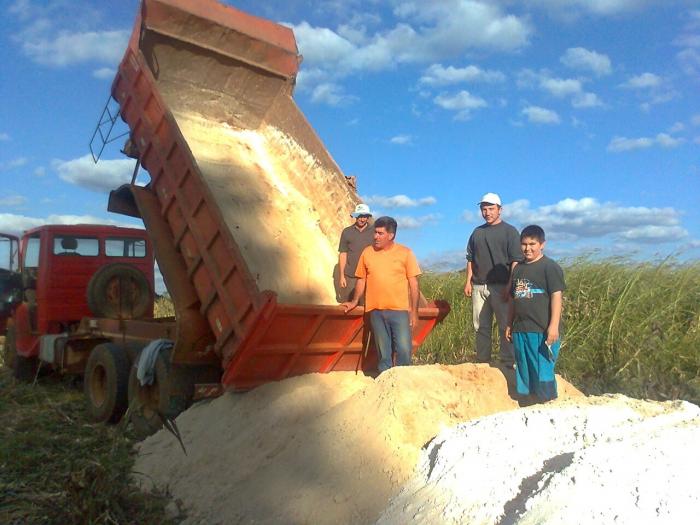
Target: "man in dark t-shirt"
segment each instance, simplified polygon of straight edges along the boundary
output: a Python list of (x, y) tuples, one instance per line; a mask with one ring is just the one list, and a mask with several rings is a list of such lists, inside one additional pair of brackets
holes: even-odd
[[(355, 220), (354, 224), (344, 229), (341, 235), (338, 250), (339, 254), (338, 263), (338, 279), (336, 283), (336, 297), (339, 303), (351, 301), (357, 280), (355, 274), (358, 261), (363, 250), (372, 244), (374, 239), (374, 229), (369, 225), (369, 221), (372, 216), (369, 206), (365, 204), (358, 204), (351, 215)], [(364, 304), (364, 296), (362, 299), (360, 304)]]
[(518, 233), (515, 228), (501, 219), (501, 199), (496, 193), (486, 193), (478, 204), (485, 223), (474, 230), (468, 241), (467, 250), (466, 284), (464, 290), (465, 295), (472, 298), (472, 311), (476, 342), (476, 361), (481, 362), (490, 362), (492, 342), (491, 336), (493, 319), (495, 315), (499, 330), (500, 360), (505, 366), (512, 367), (514, 362), (513, 346), (504, 336), (508, 313), (508, 296), (512, 270), (522, 258)]

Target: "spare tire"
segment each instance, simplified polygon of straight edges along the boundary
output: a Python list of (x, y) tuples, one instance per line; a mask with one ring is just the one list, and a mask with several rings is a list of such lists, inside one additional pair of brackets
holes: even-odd
[(144, 317), (149, 311), (152, 300), (152, 291), (146, 276), (140, 271), (134, 267), (123, 263), (113, 263), (100, 268), (92, 277), (87, 288), (87, 303), (94, 316), (119, 319), (135, 319)]

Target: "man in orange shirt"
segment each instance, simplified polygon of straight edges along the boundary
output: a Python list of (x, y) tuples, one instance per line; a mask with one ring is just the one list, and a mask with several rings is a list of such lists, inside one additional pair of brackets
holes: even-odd
[(420, 294), (417, 276), (421, 274), (416, 258), (410, 249), (395, 242), (397, 226), (395, 219), (388, 217), (379, 217), (374, 224), (374, 244), (364, 249), (357, 264), (356, 273), (357, 281), (353, 299), (349, 302), (342, 303), (346, 313), (356, 307), (360, 298), (365, 291), (365, 310), (368, 314), (372, 331), (379, 354), (379, 373), (392, 366), (392, 351), (397, 353), (396, 362), (397, 366), (410, 365), (412, 346), (412, 328), (417, 322), (418, 303)]

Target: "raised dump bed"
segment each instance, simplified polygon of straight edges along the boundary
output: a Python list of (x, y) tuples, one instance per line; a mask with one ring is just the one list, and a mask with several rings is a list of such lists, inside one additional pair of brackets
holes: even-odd
[[(292, 30), (210, 0), (143, 0), (129, 44), (112, 86), (112, 94), (121, 106), (121, 115), (131, 130), (131, 150), (152, 178), (147, 188), (122, 188), (110, 196), (110, 210), (141, 216), (154, 243), (155, 253), (178, 312), (178, 337), (172, 359), (175, 364), (192, 364), (216, 361), (224, 365), (223, 384), (230, 389), (246, 389), (261, 383), (303, 373), (376, 368), (375, 351), (366, 352), (361, 310), (345, 315), (335, 301), (332, 273), (337, 259), (337, 242), (358, 197), (291, 97), (300, 60)], [(413, 332), (416, 347), (448, 309), (446, 304), (430, 303), (419, 311), (420, 322)]]

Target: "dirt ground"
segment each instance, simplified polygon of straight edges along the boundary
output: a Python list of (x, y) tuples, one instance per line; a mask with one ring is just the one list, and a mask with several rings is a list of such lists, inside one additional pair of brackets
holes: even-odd
[[(135, 470), (145, 489), (155, 484), (166, 488), (190, 510), (189, 523), (373, 523), (408, 479), (413, 476), (421, 450), (442, 430), (479, 417), (520, 408), (509, 392), (508, 372), (486, 365), (464, 364), (453, 366), (434, 365), (394, 368), (375, 379), (349, 372), (306, 375), (263, 386), (245, 394), (229, 394), (194, 406), (176, 419), (188, 454), (184, 455), (174, 436), (163, 430), (140, 444)], [(582, 395), (574, 387), (559, 378), (560, 402)]]

